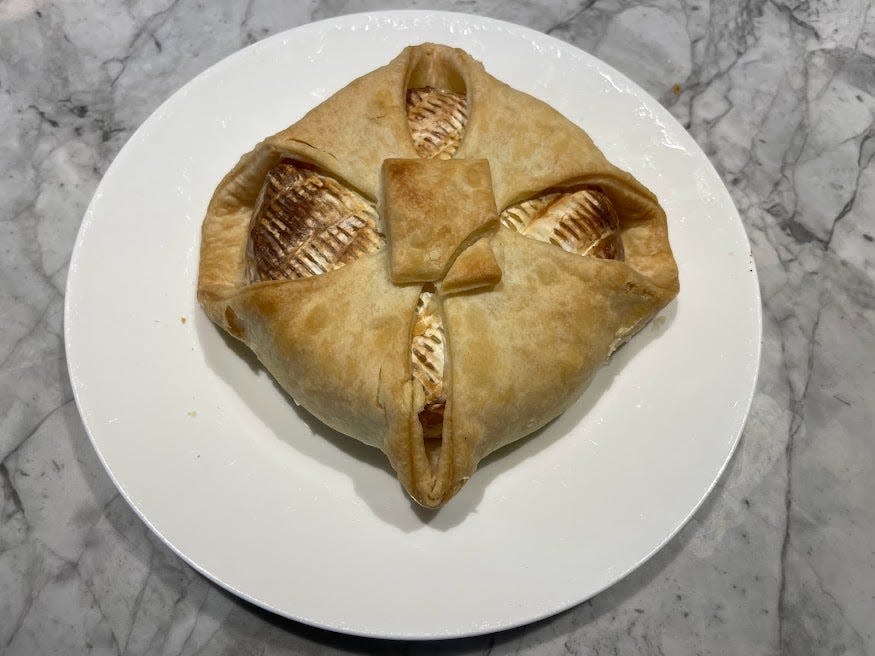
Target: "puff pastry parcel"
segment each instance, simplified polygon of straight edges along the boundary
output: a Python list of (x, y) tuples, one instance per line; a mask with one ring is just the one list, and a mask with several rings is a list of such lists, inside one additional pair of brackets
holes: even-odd
[(203, 222), (198, 297), (211, 320), (248, 345), (294, 400), (331, 427), (384, 451), (409, 495), (425, 507), (441, 507), (467, 481), (485, 455), (536, 430), (565, 410), (578, 396), (608, 356), (678, 293), (678, 277), (667, 234), (666, 217), (652, 192), (607, 161), (585, 132), (546, 104), (495, 79), (463, 50), (425, 43), (407, 48), (390, 63), (350, 83), (286, 130), (264, 140), (242, 158), (218, 185)]

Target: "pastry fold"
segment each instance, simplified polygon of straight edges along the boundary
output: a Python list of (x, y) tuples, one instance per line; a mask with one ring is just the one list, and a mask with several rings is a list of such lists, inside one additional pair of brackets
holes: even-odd
[[(608, 356), (678, 294), (678, 274), (668, 239), (666, 216), (652, 192), (606, 160), (587, 134), (550, 106), (495, 79), (463, 51), (433, 44), (408, 47), (387, 65), (353, 81), (288, 128), (256, 145), (220, 182), (209, 205), (202, 229), (197, 298), (212, 321), (248, 345), (294, 400), (331, 427), (385, 452), (405, 489), (421, 505), (434, 508), (445, 504), (474, 472), (479, 461), (489, 453), (540, 428), (573, 403)], [(476, 231), (454, 251), (445, 245), (437, 264), (417, 269), (417, 259), (428, 247), (418, 242), (419, 253), (394, 242), (383, 215), (375, 228), (390, 241), (383, 248), (323, 274), (292, 280), (255, 281), (248, 273), (247, 259), (253, 218), (267, 174), (282, 160), (319, 169), (383, 211), (382, 171), (385, 160), (416, 160), (424, 150), (414, 146), (404, 98), (413, 89), (446, 89), (465, 101), (466, 123), (458, 126), (452, 159), (488, 161), (493, 203), (485, 226), (447, 213), (446, 224)], [(495, 212), (542, 194), (592, 187), (609, 200), (619, 223), (623, 261), (569, 253), (496, 224)], [(411, 370), (411, 343), (419, 294), (433, 292), (445, 339), (441, 399), (426, 399)], [(393, 280), (390, 259), (398, 258), (414, 275)], [(426, 414), (431, 422), (442, 420), (439, 439), (423, 428)], [(407, 230), (417, 213), (403, 215)], [(451, 183), (437, 195), (453, 194)], [(409, 281), (428, 281), (429, 289)]]
[(492, 250), (490, 236), (485, 236), (480, 238), (460, 254), (455, 260), (440, 283), (440, 292), (442, 296), (471, 291), (494, 286), (501, 278), (502, 271)]

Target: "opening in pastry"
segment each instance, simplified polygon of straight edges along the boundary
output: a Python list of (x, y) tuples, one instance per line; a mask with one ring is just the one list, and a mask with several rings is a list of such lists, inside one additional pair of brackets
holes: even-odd
[(374, 204), (332, 177), (304, 163), (286, 158), (279, 161), (267, 174), (251, 221), (247, 258), (247, 273), (250, 281), (293, 279), (319, 275), (338, 268), (382, 247), (386, 240), (378, 229), (378, 217)]
[(409, 75), (406, 91), (406, 104), (408, 125), (417, 154), (423, 158), (451, 159), (461, 143), (468, 117), (468, 103), (466, 86), (462, 76), (453, 65), (436, 51), (428, 51), (422, 53)]
[(441, 451), (446, 400), (444, 386), (444, 373), (446, 356), (445, 335), (442, 319), (439, 299), (432, 284), (423, 289), (417, 302), (411, 341), (411, 356), (412, 372), (415, 383), (421, 387), (423, 401), (417, 414), (422, 430), (426, 455), (433, 470), (437, 469)]
[(555, 245), (568, 252), (605, 259), (624, 260), (624, 253), (617, 214), (609, 198), (597, 188), (585, 187), (574, 190), (548, 192), (507, 208), (500, 215), (501, 224), (528, 237)]
[(466, 95), (443, 89), (428, 86), (407, 89), (406, 103), (408, 124), (417, 154), (423, 158), (451, 159), (460, 145), (467, 120), (467, 99)]

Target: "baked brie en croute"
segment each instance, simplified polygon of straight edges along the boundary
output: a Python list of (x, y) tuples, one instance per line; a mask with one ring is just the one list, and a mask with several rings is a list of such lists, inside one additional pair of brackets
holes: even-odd
[(607, 161), (585, 132), (546, 104), (495, 79), (464, 51), (435, 44), (409, 47), (387, 65), (351, 82), (287, 129), (262, 141), (229, 172), (216, 189), (203, 224), (197, 298), (213, 321), (249, 346), (294, 400), (331, 427), (384, 451), (410, 496), (425, 507), (440, 507), (460, 489), (485, 455), (534, 431), (564, 411), (578, 396), (610, 354), (678, 293), (678, 276), (668, 239), (666, 217), (652, 192)]

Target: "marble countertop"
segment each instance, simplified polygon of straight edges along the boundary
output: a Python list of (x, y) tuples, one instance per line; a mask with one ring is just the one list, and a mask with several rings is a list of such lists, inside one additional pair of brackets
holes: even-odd
[[(447, 0), (432, 3), (355, 0), (189, 2), (185, 0), (104, 0), (80, 4), (56, 0), (3, 0), (0, 4), (0, 434), (0, 654), (287, 654), (412, 653), (493, 654), (875, 654), (875, 263), (875, 7), (866, 0), (795, 1), (623, 0)], [(576, 608), (529, 626), (489, 636), (438, 643), (394, 643), (346, 637), (286, 621), (239, 600), (196, 573), (153, 536), (117, 493), (89, 444), (72, 398), (63, 351), (62, 306), (69, 255), (86, 205), (108, 164), (140, 123), (174, 90), (224, 56), (269, 34), (324, 17), (409, 5), (490, 15), (533, 27), (588, 50), (624, 72), (663, 102), (706, 151), (732, 193), (752, 240), (764, 301), (763, 361), (756, 397), (740, 448), (714, 492), (685, 528), (650, 561), (611, 588)]]

